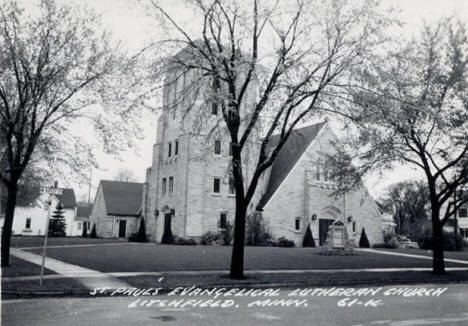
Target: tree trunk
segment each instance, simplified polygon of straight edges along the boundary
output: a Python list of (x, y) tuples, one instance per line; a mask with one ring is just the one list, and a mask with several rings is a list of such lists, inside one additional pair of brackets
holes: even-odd
[(233, 248), (231, 262), (230, 274), (230, 278), (235, 279), (242, 279), (244, 276), (243, 272), (244, 270), (244, 256), (245, 234), (246, 212), (247, 208), (247, 204), (241, 199), (236, 198), (236, 211), (235, 216), (234, 235)]
[(5, 217), (3, 228), (1, 246), (1, 267), (9, 266), (9, 259), (11, 239), (12, 230), (12, 226), (17, 197), (17, 182), (11, 182), (7, 187), (7, 197)]
[(440, 221), (439, 211), (438, 209), (434, 210), (433, 208), (432, 217), (432, 222), (433, 244), (433, 274), (445, 274), (445, 268), (443, 246), (443, 227)]

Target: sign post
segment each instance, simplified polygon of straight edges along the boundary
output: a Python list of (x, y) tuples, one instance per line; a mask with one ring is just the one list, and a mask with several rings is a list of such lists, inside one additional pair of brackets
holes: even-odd
[(48, 209), (44, 239), (43, 251), (42, 256), (42, 260), (40, 278), (40, 286), (42, 286), (43, 282), (44, 270), (46, 254), (47, 243), (48, 237), (49, 223), (51, 211), (51, 203), (52, 195), (61, 195), (62, 193), (62, 189), (60, 188), (54, 188), (50, 187), (52, 188), (41, 188), (40, 191), (42, 193), (48, 193), (49, 195), (48, 202), (47, 200)]

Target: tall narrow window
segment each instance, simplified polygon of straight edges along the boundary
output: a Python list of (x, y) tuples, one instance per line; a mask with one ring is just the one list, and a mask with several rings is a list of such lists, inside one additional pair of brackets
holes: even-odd
[(166, 189), (167, 185), (166, 178), (163, 178), (162, 181), (162, 195), (165, 195), (166, 193)]
[(227, 227), (227, 213), (223, 212), (224, 213), (220, 213), (219, 226), (220, 229), (226, 229)]
[(173, 193), (173, 177), (171, 177), (173, 176), (169, 177), (169, 188), (168, 186), (169, 190), (168, 189), (170, 195), (171, 194)]
[(355, 235), (357, 231), (357, 223), (358, 222), (354, 221), (352, 223), (352, 230)]
[(300, 217), (296, 217), (295, 220), (295, 231), (301, 231), (301, 219)]
[(214, 178), (213, 185), (213, 193), (215, 193), (219, 194), (220, 192), (220, 178)]
[(171, 157), (172, 155), (172, 144), (170, 141), (168, 144), (168, 157)]
[(26, 218), (25, 229), (30, 229), (31, 227), (31, 218)]
[(317, 161), (316, 166), (316, 180), (320, 180), (321, 172), (321, 165), (319, 161)]
[(235, 182), (233, 176), (231, 175), (229, 179), (229, 186), (228, 193), (231, 194), (235, 194)]
[(230, 142), (229, 145), (229, 156), (231, 157), (233, 155), (232, 152), (232, 142)]
[(175, 140), (174, 150), (174, 154), (175, 156), (178, 155), (179, 148), (179, 144), (178, 140)]
[(463, 207), (459, 209), (459, 216), (460, 218), (464, 218), (468, 217), (468, 209), (467, 207)]
[(219, 140), (215, 140), (214, 147), (214, 154), (217, 155), (221, 155), (221, 141)]

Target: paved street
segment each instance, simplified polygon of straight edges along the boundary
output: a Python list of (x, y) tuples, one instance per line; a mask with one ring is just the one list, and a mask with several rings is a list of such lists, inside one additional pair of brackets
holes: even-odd
[[(345, 287), (337, 290), (342, 296), (331, 296), (330, 288), (317, 289), (313, 288), (304, 296), (288, 296), (295, 289), (284, 289), (279, 292), (279, 296), (221, 296), (216, 299), (209, 295), (198, 296), (162, 295), (139, 297), (128, 296), (122, 297), (32, 299), (4, 301), (2, 305), (2, 317), (3, 325), (45, 325), (49, 326), (76, 325), (209, 325), (344, 325), (389, 325), (393, 326), (420, 325), (468, 325), (468, 284), (442, 285), (427, 285), (374, 287), (366, 289)], [(234, 303), (226, 303), (231, 307), (201, 307), (199, 300), (221, 300), (233, 299)], [(269, 300), (297, 300), (288, 307), (279, 305), (282, 301), (275, 301), (278, 306), (264, 307), (254, 304), (256, 300)], [(195, 300), (183, 308), (181, 303), (168, 307), (168, 301)], [(148, 301), (141, 307), (141, 300), (156, 300), (148, 307)], [(345, 289), (349, 296), (353, 292), (353, 297), (343, 296)], [(404, 297), (403, 292), (410, 295), (411, 291), (414, 296)], [(326, 296), (322, 290), (330, 290)], [(352, 305), (349, 307), (340, 307), (340, 305)], [(129, 307), (133, 302), (136, 307)], [(434, 291), (443, 288), (438, 293)]]

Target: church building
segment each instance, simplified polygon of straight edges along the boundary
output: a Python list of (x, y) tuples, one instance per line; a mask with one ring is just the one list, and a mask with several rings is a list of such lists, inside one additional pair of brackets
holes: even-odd
[[(200, 240), (205, 231), (221, 231), (228, 222), (233, 225), (235, 213), (235, 199), (234, 186), (229, 170), (231, 156), (229, 138), (226, 133), (213, 133), (213, 126), (223, 123), (221, 113), (209, 106), (203, 105), (203, 101), (194, 101), (198, 108), (187, 113), (184, 106), (187, 102), (185, 91), (188, 77), (184, 75), (176, 78), (165, 87), (163, 94), (163, 112), (158, 119), (156, 142), (153, 147), (152, 166), (147, 170), (143, 193), (142, 215), (145, 219), (148, 237), (159, 243), (166, 231), (175, 236)], [(299, 128), (292, 133), (271, 168), (264, 172), (248, 210), (248, 214), (261, 214), (264, 222), (275, 238), (284, 237), (294, 241), (300, 247), (309, 224), (317, 245), (324, 243), (329, 225), (335, 221), (341, 221), (345, 226), (350, 239), (354, 239), (357, 246), (363, 228), (371, 244), (384, 242), (380, 211), (364, 186), (343, 195), (334, 195), (336, 188), (327, 168), (323, 163), (322, 154), (333, 150), (332, 142), (337, 140), (328, 121)], [(244, 178), (249, 181), (252, 176), (260, 143), (258, 138), (245, 145), (243, 152)], [(204, 122), (194, 129), (192, 122), (201, 114), (207, 115)], [(275, 135), (269, 143), (275, 145)]]

